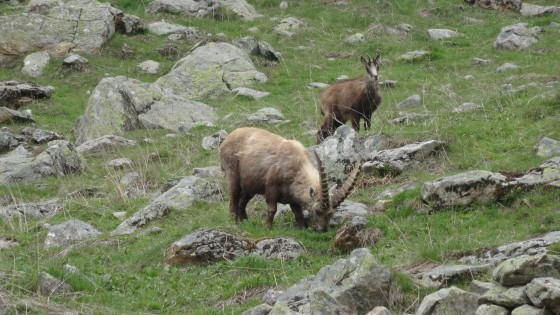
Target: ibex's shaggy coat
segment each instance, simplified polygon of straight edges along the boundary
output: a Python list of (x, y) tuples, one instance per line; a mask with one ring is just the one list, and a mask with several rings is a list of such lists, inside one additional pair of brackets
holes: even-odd
[(358, 132), (360, 128), (360, 119), (364, 119), (364, 129), (368, 130), (371, 125), (371, 118), (372, 114), (377, 108), (381, 101), (378, 82), (378, 72), (380, 55), (379, 54), (372, 60), (368, 57), (367, 61), (361, 56), (361, 61), (366, 70), (367, 75), (338, 83), (331, 86), (324, 92), (321, 98), (321, 111), (324, 115), (324, 120), (317, 134), (317, 142), (319, 143), (334, 132), (338, 127), (350, 120), (353, 128)]
[(359, 162), (341, 188), (333, 192), (333, 197), (329, 197), (324, 171), (319, 159), (319, 172), (313, 165), (307, 151), (300, 142), (286, 139), (262, 129), (248, 127), (234, 130), (224, 141), (220, 147), (221, 166), (228, 179), (230, 191), (230, 210), (237, 221), (247, 220), (246, 205), (257, 194), (264, 195), (268, 208), (266, 223), (268, 227), (272, 227), (273, 219), (277, 209), (277, 203), (289, 204), (295, 216), (298, 227), (305, 228), (306, 224), (302, 211), (304, 207), (310, 211), (311, 219), (319, 231), (326, 231), (335, 207), (343, 201), (353, 187), (360, 166)]

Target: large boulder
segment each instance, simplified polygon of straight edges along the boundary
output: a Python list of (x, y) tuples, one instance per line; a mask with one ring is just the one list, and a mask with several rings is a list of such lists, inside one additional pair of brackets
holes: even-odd
[(536, 278), (531, 281), (526, 287), (526, 292), (533, 305), (540, 308), (546, 307), (548, 309), (554, 314), (560, 314), (560, 279), (551, 277), (545, 277), (543, 278)]
[(167, 129), (177, 132), (184, 132), (200, 124), (208, 125), (215, 123), (217, 116), (213, 109), (205, 104), (189, 100), (171, 93), (162, 87), (149, 83), (143, 83), (133, 79), (120, 77), (110, 77), (102, 79), (90, 97), (85, 113), (79, 119), (75, 128), (76, 136), (76, 144), (80, 144), (107, 135), (121, 135), (127, 131), (143, 128), (155, 129), (160, 128)]
[(545, 161), (538, 167), (531, 170), (524, 175), (510, 182), (509, 185), (512, 186), (527, 189), (533, 188), (537, 186), (542, 185), (548, 184), (560, 180), (560, 156), (558, 156)]
[(248, 54), (238, 47), (231, 44), (220, 42), (212, 42), (203, 46), (199, 46), (193, 50), (186, 56), (177, 62), (169, 73), (159, 78), (155, 84), (187, 99), (197, 99), (216, 98), (222, 96), (229, 95), (232, 89), (252, 85), (255, 83), (265, 83), (268, 79), (265, 74), (257, 71)]
[(24, 100), (39, 98), (50, 98), (55, 87), (49, 86), (44, 87), (33, 83), (25, 83), (17, 81), (0, 81), (0, 106), (5, 106), (11, 109), (16, 109), (20, 107)]
[(46, 248), (58, 246), (65, 246), (84, 241), (90, 239), (98, 237), (101, 233), (90, 224), (76, 219), (72, 219), (63, 223), (51, 226), (48, 233), (44, 244)]
[(399, 148), (379, 151), (364, 167), (368, 166), (371, 162), (371, 167), (381, 173), (400, 173), (405, 170), (419, 165), (427, 158), (443, 147), (443, 143), (435, 140), (429, 140), (424, 142), (412, 143)]
[(475, 314), (478, 307), (478, 295), (460, 289), (455, 287), (450, 287), (438, 291), (428, 295), (424, 298), (417, 310), (416, 315), (435, 315), (458, 314)]
[(185, 15), (187, 16), (200, 17), (212, 16), (217, 13), (220, 8), (233, 12), (243, 20), (248, 21), (261, 17), (261, 15), (257, 13), (253, 6), (249, 4), (244, 0), (155, 0), (147, 7), (146, 11), (151, 13), (156, 12), (162, 12)]
[(424, 183), (421, 192), (423, 200), (437, 207), (454, 206), (467, 206), (475, 202), (492, 202), (498, 200), (507, 190), (503, 187), (506, 182), (506, 177), (500, 174), (481, 170), (477, 170), (441, 178), (434, 181)]
[(537, 35), (543, 31), (541, 27), (537, 27), (537, 26), (529, 28), (527, 23), (518, 23), (518, 24), (507, 26), (502, 28), (500, 32), (493, 45), (495, 49), (502, 50), (522, 50), (538, 42), (538, 39)]
[(551, 276), (550, 277), (560, 278), (560, 256), (542, 254), (533, 256), (525, 255), (505, 260), (496, 267), (493, 272), (493, 279), (505, 286), (524, 285), (530, 282), (535, 278)]
[(86, 166), (85, 162), (81, 155), (77, 152), (72, 144), (64, 140), (56, 140), (48, 143), (48, 148), (38, 155), (34, 156), (22, 146), (17, 147), (16, 149), (0, 157), (0, 184), (7, 184), (30, 181), (49, 176), (64, 176), (70, 174), (82, 172)]
[(106, 41), (113, 36), (115, 29), (114, 20), (122, 13), (109, 4), (102, 4), (96, 1), (88, 0), (67, 0), (63, 1), (47, 0), (31, 0), (28, 5), (27, 12), (14, 15), (0, 15), (0, 42), (4, 44), (0, 46), (0, 64), (11, 61), (14, 57), (21, 55), (27, 52), (45, 50), (54, 55), (63, 55), (71, 51), (96, 51), (101, 48)]

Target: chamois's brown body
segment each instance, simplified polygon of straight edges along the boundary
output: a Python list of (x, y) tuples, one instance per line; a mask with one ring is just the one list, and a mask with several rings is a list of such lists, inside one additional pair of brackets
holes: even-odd
[(338, 127), (350, 120), (355, 131), (360, 131), (360, 119), (364, 119), (364, 129), (368, 130), (371, 126), (371, 117), (373, 113), (379, 105), (382, 99), (379, 90), (378, 80), (379, 54), (374, 60), (361, 58), (362, 63), (366, 69), (366, 75), (358, 78), (337, 83), (329, 87), (323, 94), (321, 98), (321, 111), (324, 116), (324, 120), (317, 134), (318, 143), (322, 142), (325, 138), (332, 134)]
[(270, 229), (277, 209), (277, 203), (289, 204), (295, 216), (297, 224), (300, 228), (305, 228), (306, 224), (303, 214), (303, 208), (308, 208), (317, 230), (325, 232), (328, 228), (328, 223), (332, 214), (332, 205), (337, 205), (344, 199), (351, 189), (358, 173), (359, 166), (349, 177), (339, 192), (335, 192), (337, 200), (330, 200), (326, 184), (326, 177), (319, 160), (320, 170), (316, 169), (311, 162), (308, 152), (300, 142), (286, 139), (262, 129), (248, 127), (236, 129), (228, 135), (220, 147), (220, 154), (221, 166), (227, 176), (230, 192), (230, 210), (237, 222), (247, 219), (246, 204), (256, 195), (264, 195), (268, 209), (266, 223)]

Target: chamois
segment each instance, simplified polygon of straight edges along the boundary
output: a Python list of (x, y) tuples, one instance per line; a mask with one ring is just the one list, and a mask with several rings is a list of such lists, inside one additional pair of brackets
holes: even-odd
[(295, 140), (288, 140), (280, 136), (262, 129), (250, 127), (243, 127), (235, 130), (229, 134), (220, 146), (220, 152), (221, 168), (225, 173), (229, 183), (230, 199), (229, 209), (237, 222), (247, 219), (246, 206), (255, 195), (264, 195), (267, 206), (266, 226), (272, 228), (274, 216), (277, 210), (277, 203), (289, 204), (295, 216), (297, 225), (301, 228), (307, 227), (302, 210), (306, 207), (310, 213), (310, 219), (314, 224), (317, 231), (327, 231), (330, 219), (334, 213), (337, 206), (345, 199), (352, 189), (361, 166), (360, 160), (356, 162), (354, 168), (342, 185), (329, 191), (327, 185), (327, 178), (321, 161), (317, 155), (318, 171), (312, 164), (309, 153), (301, 143)]
[(371, 125), (371, 115), (377, 108), (381, 101), (378, 82), (378, 74), (380, 54), (378, 54), (372, 61), (369, 56), (367, 62), (364, 57), (359, 58), (366, 70), (366, 75), (332, 85), (324, 92), (321, 98), (321, 112), (324, 116), (323, 122), (317, 134), (317, 143), (321, 142), (335, 131), (335, 129), (350, 120), (354, 130), (360, 131), (360, 119), (364, 119), (364, 129), (369, 130)]

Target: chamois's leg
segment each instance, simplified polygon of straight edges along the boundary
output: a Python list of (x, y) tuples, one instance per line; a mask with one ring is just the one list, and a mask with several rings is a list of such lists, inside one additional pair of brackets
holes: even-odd
[(241, 195), (238, 202), (237, 217), (240, 221), (246, 220), (248, 218), (246, 210), (246, 207), (248, 203), (254, 196), (254, 195), (249, 194), (244, 191), (242, 191)]
[(265, 200), (267, 204), (267, 213), (266, 224), (268, 229), (271, 229), (273, 224), (274, 217), (277, 211), (277, 199), (278, 201), (277, 191), (276, 187), (272, 187), (268, 189), (267, 190), (265, 194)]
[(360, 123), (360, 118), (361, 118), (360, 114), (355, 114), (352, 116), (352, 120), (351, 122), (353, 129), (357, 132), (359, 132), (360, 128), (359, 121)]
[(319, 131), (317, 133), (317, 142), (318, 144), (322, 142), (325, 138), (332, 134), (333, 124), (333, 118), (331, 114), (330, 113), (326, 113), (322, 124), (320, 127)]
[(298, 226), (298, 227), (303, 229), (307, 228), (307, 224), (303, 215), (302, 207), (299, 204), (295, 203), (290, 203), (290, 206), (295, 216), (296, 222), (296, 223)]
[(369, 130), (371, 126), (371, 114), (368, 116), (364, 117), (364, 128), (365, 130)]
[(239, 175), (235, 173), (228, 173), (227, 176), (229, 181), (230, 193), (230, 201), (229, 208), (231, 213), (234, 217), (235, 221), (238, 222), (240, 218), (238, 213), (239, 209), (238, 207), (240, 199), (240, 195), (242, 194), (242, 188), (239, 179)]

